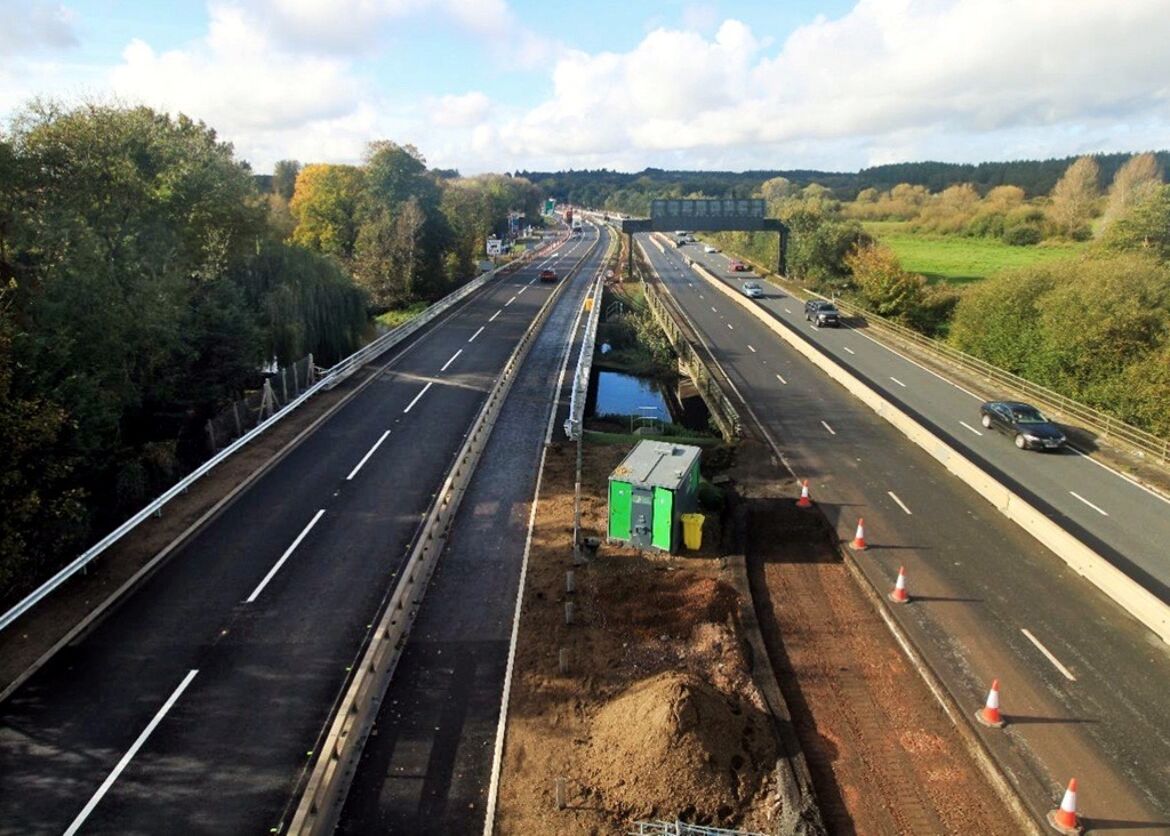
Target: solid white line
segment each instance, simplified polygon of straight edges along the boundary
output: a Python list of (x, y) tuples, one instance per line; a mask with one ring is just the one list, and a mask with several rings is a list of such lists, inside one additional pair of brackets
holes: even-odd
[(787, 382), (781, 375), (777, 373), (775, 376), (779, 380), (781, 384), (787, 384)]
[(959, 421), (959, 423), (973, 433), (978, 436), (982, 436), (984, 434), (968, 424), (964, 421)]
[(469, 343), (475, 340), (478, 335), (483, 331), (485, 326), (481, 326), (467, 341)]
[(832, 435), (836, 435), (836, 432), (823, 420), (820, 422), (828, 432)]
[(904, 388), (906, 388), (906, 384), (896, 378), (891, 376), (890, 379), (897, 384), (903, 387)]
[(246, 603), (253, 603), (289, 557), (325, 513), (325, 509), (320, 509), (313, 518), (286, 550), (246, 600)]
[(488, 321), (489, 323), (493, 321), (502, 313), (502, 309), (498, 310), (490, 317)]
[(346, 478), (346, 481), (352, 480), (359, 471), (378, 448), (383, 443), (390, 433), (390, 430), (386, 430), (382, 435), (353, 469)]
[(517, 297), (515, 294), (513, 297), (512, 297), (505, 303), (503, 307), (507, 307), (515, 301)]
[(189, 671), (180, 684), (170, 696), (90, 799), (65, 832), (65, 836), (74, 836), (91, 813), (165, 716), (174, 705), (198, 673), (197, 668)]
[(912, 513), (909, 509), (898, 496), (891, 491), (887, 491), (888, 495), (892, 498), (907, 515), (912, 515)]
[(753, 353), (757, 353), (757, 350), (750, 344), (747, 345), (747, 346), (749, 350)]
[(429, 381), (423, 388), (412, 400), (403, 411), (404, 414), (409, 413), (412, 409), (433, 384), (433, 381)]
[(1067, 679), (1074, 682), (1077, 681), (1075, 677), (1045, 646), (1026, 628), (1021, 628), (1021, 632), (1026, 636)]
[(844, 351), (845, 351), (853, 355), (856, 353), (851, 349), (847, 347), (843, 346)]
[(457, 350), (453, 356), (441, 367), (440, 371), (446, 371), (449, 366), (453, 363), (458, 356), (462, 353), (463, 349)]
[(1072, 496), (1104, 516), (1108, 517), (1110, 515), (1098, 506), (1076, 493), (1070, 490), (1069, 492)]

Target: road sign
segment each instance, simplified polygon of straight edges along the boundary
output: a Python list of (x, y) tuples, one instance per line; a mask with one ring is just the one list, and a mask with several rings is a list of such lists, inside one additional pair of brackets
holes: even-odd
[(494, 238), (488, 238), (486, 244), (486, 254), (489, 256), (497, 256), (501, 254), (502, 250), (502, 243), (501, 239), (492, 237)]

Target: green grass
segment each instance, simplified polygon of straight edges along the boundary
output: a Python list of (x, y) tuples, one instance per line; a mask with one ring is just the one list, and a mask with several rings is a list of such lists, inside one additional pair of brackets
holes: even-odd
[(398, 327), (422, 313), (429, 304), (424, 301), (420, 301), (406, 307), (398, 309), (393, 309), (382, 314), (377, 317), (377, 322), (391, 329)]
[(1008, 245), (997, 239), (934, 235), (912, 232), (904, 221), (864, 222), (865, 230), (895, 251), (906, 270), (924, 275), (931, 283), (939, 282), (960, 285), (980, 280), (1001, 270), (1072, 257), (1084, 251), (1086, 243), (1055, 243), (1021, 247)]

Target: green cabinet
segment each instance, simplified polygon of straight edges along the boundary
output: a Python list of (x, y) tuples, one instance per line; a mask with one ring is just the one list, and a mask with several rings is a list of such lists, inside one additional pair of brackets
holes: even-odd
[(677, 551), (682, 542), (680, 516), (696, 509), (699, 474), (700, 448), (657, 441), (641, 441), (626, 457), (610, 476), (607, 538), (612, 542), (624, 543), (639, 549), (656, 549), (669, 552)]

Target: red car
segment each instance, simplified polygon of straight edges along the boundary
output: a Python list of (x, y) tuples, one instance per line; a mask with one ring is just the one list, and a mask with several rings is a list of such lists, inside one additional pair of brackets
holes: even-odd
[(557, 275), (555, 271), (551, 269), (543, 269), (539, 275), (540, 282), (555, 282), (557, 279)]
[(746, 264), (741, 261), (737, 260), (733, 260), (729, 266), (731, 271), (738, 272), (748, 271), (750, 268)]

